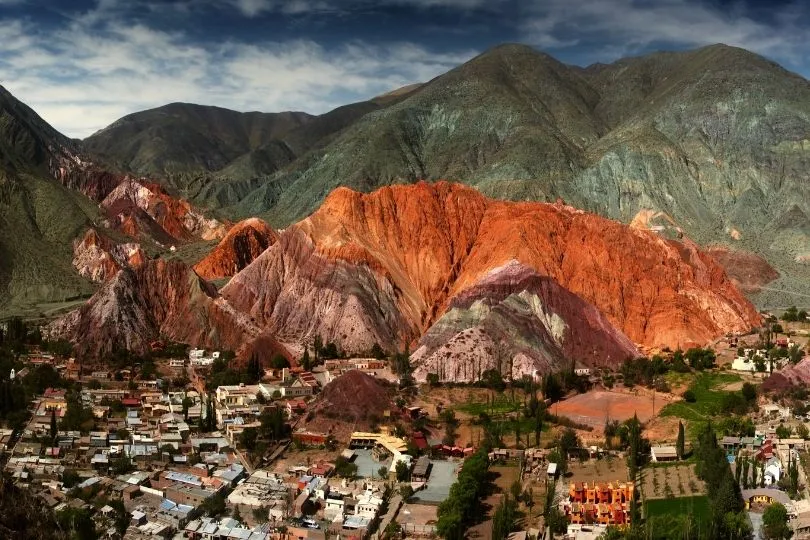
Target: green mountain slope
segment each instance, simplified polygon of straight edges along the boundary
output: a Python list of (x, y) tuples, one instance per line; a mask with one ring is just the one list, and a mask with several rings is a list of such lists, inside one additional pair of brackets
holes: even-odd
[(0, 315), (41, 303), (60, 303), (72, 297), (89, 295), (93, 290), (92, 285), (74, 272), (71, 266), (73, 240), (96, 214), (92, 204), (85, 197), (64, 187), (50, 176), (49, 171), (57, 159), (73, 149), (74, 143), (54, 130), (30, 109), (0, 86)]
[(128, 170), (143, 175), (181, 173), (201, 171), (212, 172), (224, 167), (242, 155), (257, 149), (289, 131), (306, 123), (312, 116), (298, 112), (267, 113), (253, 112), (243, 113), (217, 107), (180, 103), (173, 103), (165, 106), (128, 115), (83, 141), (86, 150)]

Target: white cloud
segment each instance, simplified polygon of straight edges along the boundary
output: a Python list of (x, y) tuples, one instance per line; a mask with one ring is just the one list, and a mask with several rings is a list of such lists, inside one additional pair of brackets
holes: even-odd
[(575, 46), (586, 40), (608, 44), (606, 51), (619, 55), (637, 51), (654, 44), (676, 44), (686, 46), (697, 46), (720, 43), (741, 47), (785, 61), (802, 61), (806, 55), (807, 32), (805, 27), (798, 23), (799, 15), (808, 13), (799, 3), (790, 8), (780, 8), (782, 15), (776, 25), (752, 17), (739, 3), (735, 8), (720, 9), (696, 0), (662, 0), (654, 2), (639, 0), (532, 0), (525, 3), (526, 17), (522, 25), (525, 38), (533, 44), (551, 49)]
[(191, 43), (184, 33), (163, 31), (138, 24), (107, 23), (95, 13), (89, 13), (62, 28), (46, 32), (25, 22), (0, 20), (0, 40), (6, 49), (0, 59), (0, 83), (58, 129), (72, 137), (85, 137), (128, 113), (177, 101), (217, 105), (236, 109), (269, 111), (296, 110), (320, 113), (349, 102), (368, 98), (409, 83), (425, 81), (471, 58), (477, 51), (467, 51), (456, 54), (435, 54), (418, 45), (406, 43), (383, 46), (370, 45), (359, 41), (328, 50), (311, 41), (247, 43), (236, 41), (207, 45)]

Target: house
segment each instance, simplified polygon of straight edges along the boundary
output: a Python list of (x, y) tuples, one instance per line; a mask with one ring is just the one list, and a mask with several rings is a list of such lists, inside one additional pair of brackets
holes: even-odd
[(590, 368), (575, 368), (574, 371), (575, 375), (579, 376), (583, 376), (587, 377), (590, 376), (591, 371)]
[(724, 436), (720, 442), (721, 446), (728, 452), (735, 451), (740, 447), (741, 441), (740, 437)]
[(431, 468), (431, 464), (430, 460), (428, 456), (421, 456), (417, 461), (411, 474), (411, 480), (415, 482), (426, 482), (429, 476)]
[(179, 358), (169, 359), (169, 367), (175, 369), (181, 369), (185, 367), (185, 359)]
[(296, 441), (306, 446), (322, 446), (327, 442), (328, 435), (324, 433), (318, 433), (306, 431), (298, 431), (293, 433), (292, 437), (294, 441)]
[(310, 384), (299, 378), (291, 383), (281, 386), (281, 393), (283, 397), (288, 398), (304, 397), (313, 395), (315, 385)]
[(769, 505), (777, 502), (787, 506), (791, 505), (791, 501), (788, 495), (784, 492), (776, 489), (766, 488), (756, 488), (754, 489), (746, 489), (742, 490), (742, 495), (746, 508), (749, 509), (751, 504), (760, 504)]
[(421, 432), (415, 432), (411, 434), (410, 440), (418, 450), (423, 451), (427, 450), (429, 446), (424, 434)]
[(781, 462), (775, 458), (771, 458), (766, 464), (764, 468), (763, 479), (765, 486), (776, 485), (780, 480), (783, 471)]
[(756, 372), (756, 366), (754, 360), (751, 358), (743, 356), (744, 357), (738, 357), (733, 360), (731, 368), (733, 371), (753, 373)]
[(300, 414), (306, 412), (307, 406), (306, 402), (300, 399), (293, 400), (289, 400), (285, 402), (285, 411), (289, 419), (295, 414)]
[(355, 511), (355, 515), (373, 519), (376, 517), (383, 502), (382, 499), (376, 496), (366, 494), (358, 499)]

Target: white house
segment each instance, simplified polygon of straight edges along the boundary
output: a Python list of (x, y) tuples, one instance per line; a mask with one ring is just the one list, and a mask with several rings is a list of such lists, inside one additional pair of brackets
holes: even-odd
[(767, 486), (774, 485), (778, 483), (782, 475), (783, 470), (781, 464), (778, 459), (772, 458), (766, 464), (764, 468), (764, 484)]
[(678, 460), (677, 451), (674, 446), (656, 446), (651, 448), (651, 461), (657, 463), (657, 462), (676, 461)]
[(377, 514), (383, 502), (381, 498), (371, 495), (365, 495), (358, 499), (355, 509), (355, 514), (366, 518), (373, 519)]
[(738, 357), (733, 360), (731, 368), (734, 371), (753, 373), (756, 372), (756, 368), (755, 363), (752, 358), (744, 357)]

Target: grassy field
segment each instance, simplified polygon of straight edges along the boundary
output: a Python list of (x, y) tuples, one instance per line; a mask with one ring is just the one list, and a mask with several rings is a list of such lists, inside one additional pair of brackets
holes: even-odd
[(644, 507), (645, 519), (649, 519), (656, 516), (671, 515), (675, 516), (690, 515), (696, 522), (707, 522), (710, 517), (709, 501), (707, 496), (703, 495), (692, 496), (649, 500), (645, 502)]
[(523, 407), (523, 403), (519, 399), (511, 400), (510, 396), (505, 393), (499, 395), (495, 395), (493, 401), (488, 403), (484, 401), (471, 401), (459, 404), (453, 407), (454, 409), (472, 416), (477, 416), (484, 412), (491, 416), (496, 416), (511, 413), (519, 410)]
[(695, 402), (691, 403), (684, 401), (669, 404), (660, 412), (661, 416), (675, 416), (689, 421), (698, 422), (706, 421), (718, 413), (721, 401), (728, 392), (716, 389), (730, 383), (738, 382), (742, 379), (738, 375), (725, 373), (699, 373), (689, 387), (696, 397)]

